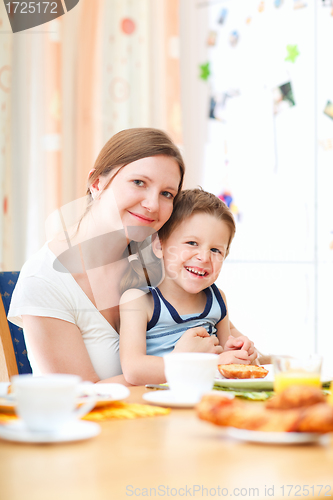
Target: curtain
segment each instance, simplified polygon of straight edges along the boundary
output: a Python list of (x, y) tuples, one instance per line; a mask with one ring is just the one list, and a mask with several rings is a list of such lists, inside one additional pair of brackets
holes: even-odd
[(45, 220), (57, 209), (85, 195), (87, 178), (100, 149), (111, 136), (125, 128), (151, 126), (165, 129), (178, 144), (182, 144), (180, 101), (180, 81), (178, 27), (178, 0), (80, 0), (77, 6), (64, 15), (44, 25), (12, 35), (3, 3), (0, 4), (0, 28), (3, 32), (0, 41), (0, 122), (1, 126), (0, 153), (1, 210), (0, 265), (2, 270), (19, 270), (26, 259), (40, 248), (45, 241)]
[(10, 99), (11, 91), (12, 55), (12, 36), (10, 33), (10, 25), (5, 11), (5, 7), (3, 3), (0, 4), (0, 103), (0, 204), (0, 235), (8, 234), (8, 238), (3, 240), (0, 246), (0, 270), (3, 270), (5, 262), (11, 263), (10, 248), (9, 242), (12, 240), (12, 207), (10, 197), (11, 173), (11, 146), (10, 135), (11, 113), (11, 103)]

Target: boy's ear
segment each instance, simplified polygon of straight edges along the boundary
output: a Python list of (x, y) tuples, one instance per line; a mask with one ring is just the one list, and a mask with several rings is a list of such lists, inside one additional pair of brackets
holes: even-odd
[(152, 249), (154, 254), (157, 258), (161, 259), (163, 258), (163, 254), (162, 243), (160, 239), (159, 238), (157, 233), (155, 233), (152, 237)]

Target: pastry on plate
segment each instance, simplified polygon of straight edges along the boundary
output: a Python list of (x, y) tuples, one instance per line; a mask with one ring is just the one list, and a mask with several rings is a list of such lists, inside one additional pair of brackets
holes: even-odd
[[(206, 394), (197, 406), (197, 414), (200, 419), (208, 421), (216, 425), (256, 431), (275, 432), (303, 432), (324, 434), (333, 431), (333, 407), (322, 401), (321, 394), (311, 390), (305, 389), (301, 386), (296, 386), (295, 390), (282, 392), (279, 400), (274, 405), (252, 403), (236, 400), (229, 400), (219, 395)], [(304, 401), (309, 401), (305, 407)], [(280, 406), (276, 406), (279, 401)], [(285, 406), (287, 401), (289, 406)]]
[(299, 421), (299, 411), (295, 410), (283, 411), (266, 409), (264, 406), (235, 400), (226, 401), (217, 397), (205, 395), (197, 406), (197, 414), (200, 419), (208, 421), (218, 426), (233, 427), (241, 429), (253, 430), (271, 432), (288, 432), (296, 430), (298, 419)]
[(333, 407), (325, 403), (319, 403), (312, 406), (305, 408), (301, 413), (297, 428), (298, 432), (307, 432), (324, 433), (333, 432)]
[(225, 378), (230, 379), (243, 379), (264, 378), (268, 374), (268, 370), (261, 366), (254, 365), (236, 364), (225, 364), (221, 365), (218, 365), (218, 370)]
[(295, 408), (308, 407), (318, 403), (325, 403), (325, 397), (323, 394), (321, 389), (316, 387), (303, 385), (292, 385), (284, 390), (284, 391), (274, 396), (274, 397), (267, 401), (266, 406), (267, 408), (276, 409), (288, 409)]

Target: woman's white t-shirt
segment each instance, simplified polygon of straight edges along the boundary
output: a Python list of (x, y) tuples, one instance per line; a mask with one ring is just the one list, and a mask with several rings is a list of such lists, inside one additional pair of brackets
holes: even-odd
[[(57, 318), (77, 325), (80, 331), (95, 371), (101, 380), (118, 375), (122, 373), (119, 356), (119, 335), (92, 303), (70, 273), (65, 269), (61, 272), (53, 267), (56, 257), (51, 251), (46, 243), (39, 251), (26, 262), (22, 268), (17, 284), (14, 290), (8, 315), (8, 319), (15, 324), (22, 327), (21, 315), (27, 315)], [(27, 340), (26, 340), (28, 355), (34, 374), (40, 373)]]

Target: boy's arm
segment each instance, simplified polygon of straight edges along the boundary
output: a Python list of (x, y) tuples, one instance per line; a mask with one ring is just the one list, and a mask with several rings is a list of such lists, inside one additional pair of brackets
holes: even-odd
[(148, 383), (157, 384), (165, 382), (164, 367), (163, 358), (146, 354), (146, 331), (150, 307), (149, 302), (148, 295), (144, 292), (134, 289), (126, 291), (122, 296), (120, 302), (120, 356), (121, 364), (124, 376), (127, 382), (134, 385), (143, 385)]
[[(224, 351), (220, 356), (221, 362), (228, 363), (233, 363), (248, 364), (254, 361), (258, 355), (253, 343), (245, 336), (240, 333), (229, 320), (226, 297), (222, 290), (219, 289), (220, 292), (225, 304), (227, 312), (226, 317), (216, 325), (217, 331), (217, 336)], [(222, 358), (226, 360), (222, 362)]]

